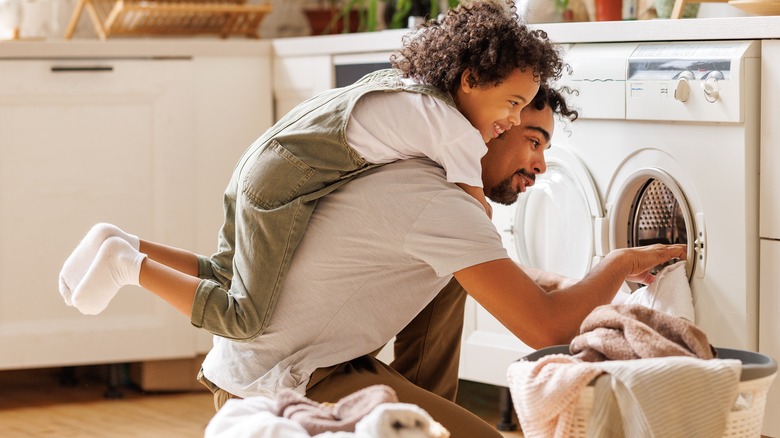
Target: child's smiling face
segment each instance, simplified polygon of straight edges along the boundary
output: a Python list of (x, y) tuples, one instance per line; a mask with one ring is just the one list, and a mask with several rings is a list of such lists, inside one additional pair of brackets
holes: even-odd
[(520, 112), (533, 99), (539, 88), (539, 84), (531, 68), (524, 71), (516, 68), (499, 85), (481, 85), (471, 86), (468, 82), (469, 70), (464, 71), (461, 77), (461, 85), (457, 92), (457, 99), (459, 110), (481, 134), (483, 139), (486, 143), (512, 127), (520, 123)]

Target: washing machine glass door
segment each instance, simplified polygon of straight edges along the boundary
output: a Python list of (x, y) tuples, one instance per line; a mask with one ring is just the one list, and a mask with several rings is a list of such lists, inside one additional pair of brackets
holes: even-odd
[(578, 158), (568, 150), (558, 147), (546, 152), (547, 172), (538, 177), (535, 184), (519, 197), (512, 227), (514, 244), (518, 259), (521, 264), (573, 278), (582, 278), (589, 270), (597, 259), (594, 245), (596, 224), (603, 216), (603, 208), (591, 176)]

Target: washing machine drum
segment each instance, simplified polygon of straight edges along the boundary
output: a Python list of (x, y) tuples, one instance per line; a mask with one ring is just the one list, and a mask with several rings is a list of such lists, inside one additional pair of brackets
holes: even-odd
[(656, 179), (649, 179), (637, 192), (635, 198), (630, 207), (627, 240), (627, 247), (633, 247), (649, 245), (657, 243), (668, 244), (688, 244), (688, 232), (687, 225), (691, 221), (686, 219), (686, 211), (682, 206), (681, 202), (667, 185)]

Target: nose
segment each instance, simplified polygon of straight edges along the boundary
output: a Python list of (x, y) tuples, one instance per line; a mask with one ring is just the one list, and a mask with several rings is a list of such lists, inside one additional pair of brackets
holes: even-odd
[(544, 157), (544, 152), (539, 150), (534, 156), (534, 160), (531, 167), (535, 174), (543, 174), (546, 170), (546, 161)]
[(514, 126), (519, 126), (521, 122), (521, 113), (522, 109), (521, 109), (518, 104), (513, 111), (511, 111), (507, 120)]

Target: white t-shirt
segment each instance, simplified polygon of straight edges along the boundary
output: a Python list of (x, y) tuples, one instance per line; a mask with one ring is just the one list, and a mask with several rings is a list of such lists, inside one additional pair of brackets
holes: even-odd
[(445, 169), (448, 182), (463, 183), (477, 187), (482, 187), (480, 160), (488, 150), (478, 130), (455, 108), (432, 96), (411, 92), (374, 92), (361, 97), (356, 104), (346, 127), (347, 142), (369, 163), (383, 164), (403, 159), (427, 157), (441, 165)]
[(266, 330), (252, 341), (239, 342), (217, 337), (203, 365), (205, 377), (226, 391), (241, 397), (262, 395), (272, 397), (281, 389), (293, 388), (303, 392), (311, 374), (317, 368), (335, 365), (375, 351), (403, 329), (434, 297), (447, 283), (455, 271), (489, 261), (508, 257), (498, 233), (478, 202), (456, 186), (446, 181), (443, 169), (426, 158), (394, 162), (370, 171), (319, 201), (303, 238), (295, 253), (275, 310)]

